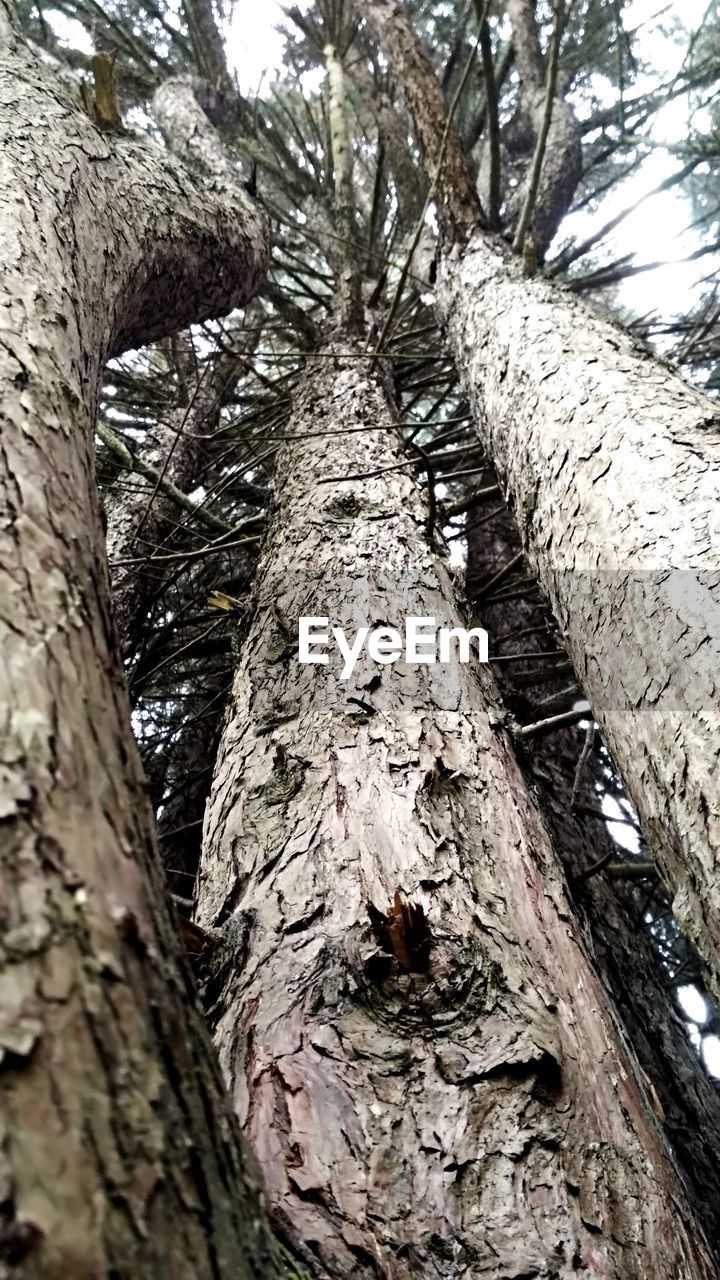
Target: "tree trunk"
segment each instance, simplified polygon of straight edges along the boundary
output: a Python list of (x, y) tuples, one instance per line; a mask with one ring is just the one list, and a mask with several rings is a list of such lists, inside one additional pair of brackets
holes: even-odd
[(641, 817), (648, 842), (674, 890), (676, 918), (706, 960), (710, 984), (720, 993), (720, 884), (716, 862), (720, 841), (720, 790), (717, 785), (720, 733), (717, 675), (720, 664), (720, 575), (718, 566), (720, 453), (717, 406), (661, 364), (636, 348), (631, 339), (559, 287), (523, 277), (520, 264), (497, 243), (478, 233), (466, 248), (457, 247), (443, 256), (437, 296), (462, 381), (474, 405), (479, 433), (511, 499), (528, 560), (552, 604), (571, 657), (625, 785)]
[[(655, 1093), (655, 1108), (717, 1259), (720, 1255), (720, 1194), (716, 1174), (717, 1152), (720, 1148), (720, 1095), (689, 1039), (687, 1022), (680, 1017), (675, 991), (682, 978), (672, 981), (656, 940), (644, 919), (651, 908), (656, 920), (670, 906), (656, 876), (637, 882), (610, 876), (603, 863), (617, 866), (623, 851), (614, 843), (601, 810), (600, 788), (604, 781), (594, 750), (580, 767), (587, 731), (579, 725), (524, 739), (518, 758), (528, 785), (532, 787), (559, 857), (565, 869), (580, 918), (586, 920), (595, 964), (622, 1020), (628, 1039)], [(510, 583), (495, 604), (481, 597), (477, 612), (504, 655), (530, 649), (558, 650), (548, 608), (530, 584), (519, 594)], [(535, 688), (528, 678), (533, 670), (551, 678), (558, 665), (531, 658), (497, 667), (503, 700), (525, 724), (565, 710), (582, 696), (578, 685), (568, 685), (567, 672), (559, 673), (546, 684)], [(469, 516), (467, 542), (467, 580), (486, 583), (520, 552), (519, 536), (509, 513), (502, 509), (491, 522), (479, 525)], [(522, 637), (532, 627), (532, 640)]]
[(104, 357), (242, 303), (259, 281), (266, 259), (265, 224), (228, 186), (202, 186), (160, 151), (130, 137), (106, 137), (95, 128), (65, 83), (27, 50), (0, 0), (0, 92), (3, 254), (0, 431), (0, 630), (3, 661), (0, 679), (3, 955), (0, 988), (2, 1151), (0, 1274), (36, 1280), (78, 1280), (269, 1276), (273, 1268), (257, 1176), (244, 1148), (238, 1145), (167, 913), (149, 809), (129, 727), (128, 705), (112, 634), (92, 450), (99, 373)]
[[(226, 944), (208, 980), (209, 1014), (237, 1113), (262, 1162), (278, 1221), (315, 1256), (315, 1274), (336, 1277), (558, 1276), (695, 1277), (715, 1275), (638, 1078), (584, 950), (551, 846), (497, 719), (493, 679), (465, 664), (377, 666), (364, 656), (347, 682), (338, 678), (338, 665), (300, 665), (295, 656), (299, 617), (326, 617), (349, 634), (361, 623), (403, 629), (406, 616), (435, 616), (438, 625), (457, 625), (449, 574), (427, 541), (427, 517), (400, 444), (385, 393), (347, 341), (351, 358), (327, 350), (309, 364), (278, 462), (278, 510), (261, 562), (207, 815), (198, 914), (201, 925), (225, 929)], [(338, 435), (317, 438), (317, 425)]]
[(107, 489), (104, 503), (107, 523), (106, 545), (110, 569), (114, 621), (123, 652), (138, 659), (144, 636), (150, 634), (150, 612), (169, 572), (166, 558), (153, 563), (153, 552), (162, 544), (165, 551), (176, 546), (188, 519), (199, 524), (207, 540), (220, 540), (232, 527), (199, 503), (196, 512), (183, 510), (172, 489), (185, 496), (202, 481), (208, 486), (209, 443), (218, 423), (223, 401), (247, 366), (243, 356), (218, 358), (199, 369), (187, 350), (176, 357), (182, 362), (187, 401), (171, 411), (166, 420), (154, 423), (137, 454), (141, 470), (120, 472), (123, 482), (133, 478), (132, 487), (114, 485)]
[[(531, 212), (524, 235), (532, 234), (537, 261), (542, 261), (571, 203), (582, 174), (582, 150), (580, 130), (573, 111), (558, 90), (557, 83), (552, 88), (552, 103), (548, 103), (547, 79), (549, 72), (542, 55), (536, 21), (534, 0), (506, 0), (507, 13), (511, 24), (516, 63), (521, 81), (520, 112), (529, 121), (535, 145), (543, 130), (544, 118), (552, 105)], [(523, 178), (511, 195), (505, 217), (511, 235), (517, 235), (517, 227), (532, 181), (535, 157), (531, 148)]]
[(434, 175), (448, 233), (438, 268), (437, 306), (446, 327), (462, 384), (474, 407), (479, 434), (513, 504), (528, 557), (564, 631), (567, 647), (627, 790), (639, 812), (647, 839), (672, 888), (676, 918), (707, 964), (708, 982), (720, 997), (720, 879), (715, 868), (720, 840), (720, 790), (717, 785), (720, 733), (717, 673), (720, 662), (720, 505), (717, 498), (720, 460), (717, 405), (682, 381), (670, 368), (639, 350), (623, 331), (595, 314), (565, 290), (540, 278), (529, 279), (500, 238), (483, 234), (457, 135), (451, 126), (437, 80), (399, 5), (390, 0), (367, 0), (362, 9), (408, 101), (428, 172)]

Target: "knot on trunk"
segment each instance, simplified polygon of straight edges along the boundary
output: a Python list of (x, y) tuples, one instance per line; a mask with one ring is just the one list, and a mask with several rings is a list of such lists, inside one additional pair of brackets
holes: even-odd
[(483, 1013), (494, 1004), (505, 984), (499, 967), (475, 939), (430, 928), (423, 909), (418, 903), (404, 902), (398, 893), (385, 914), (368, 902), (369, 927), (358, 924), (348, 935), (344, 944), (346, 960), (352, 970), (354, 995), (375, 1020), (391, 1027), (398, 1033), (415, 1034), (420, 1030), (433, 1035), (457, 1026), (472, 1026)]

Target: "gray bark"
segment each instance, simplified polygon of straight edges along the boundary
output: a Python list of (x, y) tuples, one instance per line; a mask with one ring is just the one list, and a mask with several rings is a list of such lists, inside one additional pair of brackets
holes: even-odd
[(219, 184), (202, 185), (162, 152), (132, 138), (101, 135), (61, 80), (30, 53), (16, 32), (5, 0), (0, 0), (0, 124), (0, 238), (3, 248), (0, 432), (0, 813), (2, 820), (2, 941), (0, 973), (1, 1141), (0, 1274), (32, 1280), (89, 1280), (110, 1275), (127, 1280), (269, 1276), (273, 1272), (257, 1174), (244, 1148), (238, 1145), (167, 913), (148, 804), (131, 734), (126, 696), (112, 634), (92, 450), (99, 374), (104, 357), (240, 304), (260, 280), (266, 257), (265, 224), (250, 208), (240, 216), (235, 193)]
[(423, 212), (427, 189), (427, 180), (423, 172), (419, 170), (409, 144), (408, 122), (404, 112), (399, 107), (377, 83), (374, 76), (366, 64), (360, 59), (352, 58), (347, 69), (348, 75), (359, 95), (362, 103), (372, 111), (380, 137), (387, 151), (390, 171), (393, 176), (400, 220), (404, 229), (412, 233)]
[[(610, 836), (606, 820), (595, 815), (600, 809), (598, 786), (607, 786), (594, 750), (578, 773), (586, 729), (578, 726), (523, 740), (519, 760), (528, 784), (532, 787), (566, 873), (579, 916), (586, 922), (593, 958), (654, 1094), (655, 1110), (691, 1193), (716, 1258), (720, 1260), (720, 1194), (716, 1174), (720, 1135), (720, 1093), (690, 1042), (686, 1021), (680, 1017), (674, 989), (682, 979), (673, 982), (643, 919), (649, 905), (656, 918), (668, 909), (668, 902), (656, 877), (638, 884), (607, 876), (607, 869), (587, 877), (587, 872), (609, 858), (616, 867), (621, 853)], [(556, 665), (529, 660), (496, 667), (504, 702), (524, 725), (566, 709), (582, 697), (578, 684), (568, 686), (567, 672), (551, 677)], [(542, 632), (542, 623), (550, 623), (548, 607), (529, 583), (526, 594), (518, 595), (508, 586), (515, 599), (489, 604), (481, 598), (478, 611), (503, 654), (541, 649), (556, 650), (555, 628)], [(492, 521), (474, 529), (471, 513), (467, 542), (467, 578), (486, 582), (520, 551), (519, 536), (509, 513), (503, 509)], [(551, 681), (538, 687), (530, 677), (533, 669)], [(524, 629), (533, 627), (537, 634), (523, 638)]]
[[(153, 99), (154, 113), (171, 150), (189, 167), (214, 176), (227, 178), (231, 181), (237, 178), (237, 169), (220, 136), (208, 118), (199, 98), (206, 92), (203, 82), (196, 77), (188, 75), (169, 78), (158, 88)], [(238, 192), (240, 217), (250, 206), (250, 202), (240, 188)]]
[[(437, 298), (464, 387), (474, 406), (479, 433), (513, 503), (524, 547), (564, 631), (566, 644), (627, 789), (640, 814), (646, 837), (674, 895), (674, 915), (707, 964), (707, 983), (720, 994), (720, 888), (715, 865), (720, 842), (718, 667), (720, 566), (718, 562), (718, 416), (715, 404), (688, 386), (664, 365), (636, 349), (629, 337), (556, 286), (528, 277), (502, 244), (476, 228), (468, 243), (446, 242), (440, 265)], [(431, 173), (445, 119), (438, 84), (398, 5), (389, 0), (374, 0), (363, 8), (412, 112), (427, 168)], [(468, 205), (470, 197), (462, 164), (453, 163), (439, 192), (450, 211)], [(539, 74), (531, 41), (524, 55), (525, 73), (537, 81)], [(460, 144), (448, 129), (453, 154)], [(517, 0), (516, 12), (529, 7)]]
[[(279, 508), (263, 553), (206, 819), (198, 914), (200, 924), (225, 930), (226, 945), (207, 984), (216, 1042), (237, 1113), (263, 1165), (277, 1218), (315, 1257), (315, 1274), (336, 1277), (473, 1277), (613, 1275), (632, 1280), (714, 1275), (631, 1060), (585, 953), (550, 842), (520, 775), (506, 735), (493, 724), (495, 688), (486, 668), (361, 664), (344, 684), (336, 666), (300, 666), (295, 651), (299, 616), (324, 616), (351, 631), (361, 622), (402, 628), (406, 615), (435, 616), (439, 624), (458, 625), (448, 572), (425, 538), (426, 515), (417, 485), (403, 470), (386, 470), (404, 458), (384, 391), (357, 359), (325, 354), (308, 368), (287, 435), (336, 428), (338, 436), (285, 442), (278, 461)], [(423, 908), (432, 934), (428, 960), (417, 935), (393, 951), (368, 905), (385, 914), (397, 891)], [(379, 430), (342, 433), (361, 424)]]
[(705, 959), (713, 989), (720, 992), (720, 884), (715, 867), (720, 834), (718, 670), (720, 666), (720, 564), (718, 560), (720, 451), (717, 406), (567, 292), (540, 279), (525, 280), (520, 264), (500, 246), (478, 232), (467, 248), (446, 251), (441, 265), (437, 298), (464, 385), (473, 402), (480, 435), (510, 497), (528, 558), (559, 619), (569, 652), (626, 787), (639, 812), (648, 841), (674, 892), (675, 917)]

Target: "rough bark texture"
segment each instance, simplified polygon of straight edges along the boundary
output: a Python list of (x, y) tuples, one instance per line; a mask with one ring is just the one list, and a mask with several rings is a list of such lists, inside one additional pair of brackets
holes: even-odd
[[(336, 1277), (576, 1277), (710, 1277), (715, 1273), (700, 1243), (654, 1119), (584, 951), (549, 840), (520, 775), (505, 733), (493, 725), (494, 685), (485, 667), (377, 665), (365, 657), (347, 682), (338, 680), (338, 666), (299, 665), (295, 654), (299, 616), (324, 616), (351, 632), (359, 623), (403, 627), (406, 615), (435, 616), (439, 624), (458, 625), (448, 571), (428, 543), (421, 494), (403, 470), (379, 471), (403, 460), (385, 395), (358, 360), (325, 355), (308, 369), (287, 434), (337, 428), (338, 437), (285, 443), (278, 465), (279, 508), (262, 558), (206, 821), (206, 843), (199, 887), (199, 922), (226, 931), (226, 948), (207, 984), (218, 1049), (238, 1115), (262, 1161), (279, 1221), (311, 1251), (315, 1274)], [(419, 929), (392, 945), (369, 904), (384, 914), (397, 891), (424, 908), (432, 938), (428, 960)], [(375, 424), (380, 430), (342, 434), (342, 429)], [(368, 475), (370, 479), (336, 482), (338, 474)]]
[[(445, 128), (447, 109), (441, 88), (399, 5), (392, 0), (364, 0), (363, 4), (355, 3), (359, 16), (366, 19), (374, 35), (383, 49), (392, 51), (402, 69), (401, 83), (422, 147), (427, 175), (438, 197), (439, 217), (460, 234), (468, 233), (483, 215), (478, 198), (471, 183), (466, 162), (456, 131)], [(421, 92), (413, 93), (414, 86), (418, 86)]]
[[(211, 123), (199, 99), (207, 92), (205, 84), (197, 78), (189, 75), (173, 77), (164, 82), (156, 92), (153, 99), (154, 112), (170, 149), (187, 165), (202, 172), (232, 180), (237, 174), (237, 169), (220, 136)], [(241, 217), (249, 203), (241, 190), (239, 194)]]
[[(575, 879), (604, 856), (619, 856), (603, 822), (584, 814), (573, 812), (568, 804), (583, 734), (567, 730), (537, 744), (532, 753), (529, 773), (538, 788), (538, 798), (568, 875), (573, 878), (573, 897), (589, 925), (595, 963), (621, 1017), (626, 1034), (654, 1092), (656, 1113), (692, 1195), (693, 1201), (712, 1246), (717, 1268), (720, 1260), (720, 1190), (717, 1177), (717, 1153), (720, 1148), (720, 1095), (716, 1081), (710, 1078), (689, 1038), (687, 1025), (681, 1017), (667, 970), (663, 967), (641, 920), (652, 886), (647, 880), (638, 885), (598, 873), (585, 882)], [(590, 807), (598, 804), (591, 761), (577, 799)]]
[[(573, 900), (587, 925), (589, 945), (606, 990), (610, 992), (630, 1042), (657, 1098), (655, 1109), (697, 1207), (716, 1259), (720, 1259), (720, 1194), (716, 1174), (720, 1135), (720, 1092), (690, 1042), (687, 1023), (679, 1015), (673, 983), (642, 918), (652, 897), (653, 911), (661, 914), (667, 906), (656, 878), (633, 884), (600, 872), (584, 879), (589, 869), (609, 859), (616, 865), (622, 854), (610, 836), (606, 820), (592, 815), (600, 809), (601, 771), (594, 751), (577, 774), (587, 731), (582, 725), (524, 740), (518, 758), (528, 783), (533, 789), (570, 883)], [(523, 593), (509, 583), (503, 599), (492, 605), (481, 600), (479, 610), (493, 640), (492, 649), (503, 654), (557, 649), (548, 607), (529, 583)], [(566, 671), (553, 677), (557, 664), (530, 659), (496, 667), (503, 699), (523, 724), (531, 723), (553, 713), (552, 698), (563, 712), (582, 696), (578, 685), (569, 685)], [(467, 578), (472, 582), (488, 581), (520, 551), (519, 535), (508, 511), (501, 511), (489, 524), (470, 526), (467, 539)], [(549, 683), (532, 684), (533, 670)]]
[(710, 983), (720, 992), (720, 879), (717, 873), (720, 826), (718, 672), (720, 668), (720, 568), (718, 564), (720, 449), (717, 406), (636, 347), (628, 336), (561, 289), (541, 279), (527, 280), (503, 247), (478, 233), (468, 248), (444, 253), (437, 296), (461, 377), (474, 405), (479, 432), (513, 503), (524, 546), (564, 632), (567, 647), (627, 789), (640, 814), (648, 841), (675, 892), (675, 915), (706, 961)]
[[(639, 811), (648, 841), (669, 881), (677, 920), (707, 963), (709, 985), (720, 992), (720, 893), (716, 862), (720, 841), (717, 689), (720, 575), (716, 550), (720, 520), (717, 487), (720, 443), (716, 405), (691, 389), (662, 364), (637, 351), (628, 337), (563, 292), (541, 280), (528, 280), (502, 244), (476, 231), (469, 247), (445, 246), (437, 295), (465, 387), (475, 407), (480, 434), (515, 506), (524, 546), (563, 627), (567, 645), (628, 790)], [(389, 0), (370, 0), (367, 16), (404, 91), (427, 163), (432, 155), (432, 139), (441, 128), (441, 102), (432, 68), (417, 54), (409, 27)], [(510, 0), (520, 69), (525, 84), (539, 87), (543, 66), (527, 0)], [(465, 196), (465, 174), (455, 165), (456, 200)]]
[(252, 211), (240, 217), (234, 194), (218, 185), (202, 186), (163, 153), (131, 138), (110, 138), (99, 133), (61, 80), (26, 50), (0, 0), (0, 124), (0, 236), (3, 257), (0, 428), (0, 806), (2, 853), (0, 1012), (2, 1163), (0, 1177), (0, 1274), (36, 1280), (69, 1280), (249, 1277), (273, 1274), (256, 1173), (236, 1138), (167, 915), (149, 808), (129, 727), (128, 706), (112, 635), (92, 449), (99, 370), (104, 357), (240, 303), (260, 279), (266, 255), (264, 225)]

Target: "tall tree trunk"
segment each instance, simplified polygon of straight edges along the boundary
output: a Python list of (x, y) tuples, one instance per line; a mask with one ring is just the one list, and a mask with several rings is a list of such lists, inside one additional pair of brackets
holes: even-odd
[(367, 0), (362, 10), (404, 91), (430, 174), (434, 174), (448, 232), (438, 268), (437, 302), (464, 387), (474, 407), (479, 434), (514, 506), (524, 547), (565, 633), (567, 647), (628, 792), (637, 807), (648, 842), (673, 889), (675, 916), (706, 962), (709, 983), (720, 996), (720, 880), (716, 869), (720, 842), (720, 709), (716, 683), (720, 659), (720, 564), (718, 560), (720, 449), (717, 405), (685, 383), (665, 365), (637, 349), (630, 338), (563, 289), (540, 278), (530, 279), (502, 241), (481, 231), (459, 140), (450, 125), (439, 85), (399, 5), (390, 0)]
[(65, 83), (29, 52), (16, 31), (6, 0), (0, 0), (1, 222), (3, 250), (0, 430), (0, 642), (3, 658), (0, 683), (3, 942), (0, 993), (2, 1152), (0, 1271), (32, 1280), (245, 1277), (273, 1274), (255, 1167), (237, 1141), (167, 913), (148, 804), (129, 727), (128, 706), (113, 640), (92, 451), (99, 373), (104, 357), (240, 304), (259, 282), (267, 256), (264, 221), (227, 186), (203, 186), (161, 152), (133, 138), (100, 134)]
[[(679, 1016), (676, 992), (680, 977), (673, 981), (644, 918), (651, 906), (655, 921), (670, 905), (656, 875), (636, 882), (609, 872), (620, 869), (622, 852), (612, 839), (601, 809), (600, 788), (606, 786), (595, 750), (583, 761), (586, 729), (577, 725), (522, 739), (519, 761), (528, 784), (532, 788), (568, 878), (579, 916), (587, 923), (594, 962), (622, 1020), (628, 1039), (655, 1093), (657, 1113), (716, 1255), (720, 1259), (720, 1189), (716, 1178), (717, 1152), (720, 1148), (720, 1093), (690, 1041), (687, 1022)], [(478, 603), (478, 613), (503, 655), (538, 649), (557, 652), (556, 628), (550, 626), (548, 606), (529, 582), (522, 591), (509, 584)], [(578, 686), (554, 663), (530, 658), (497, 666), (503, 699), (526, 725), (567, 710), (582, 696)], [(499, 511), (491, 522), (468, 518), (467, 582), (488, 582), (521, 551), (518, 532), (507, 509)], [(532, 671), (548, 682), (533, 686)], [(628, 859), (635, 866), (645, 859)]]
[(602, 991), (588, 962), (551, 846), (497, 719), (493, 679), (465, 664), (380, 667), (365, 657), (345, 682), (333, 657), (328, 666), (300, 665), (295, 652), (299, 617), (325, 617), (351, 634), (360, 623), (403, 629), (406, 616), (435, 616), (438, 625), (458, 625), (449, 574), (427, 540), (427, 518), (417, 487), (402, 466), (406, 459), (384, 391), (347, 339), (310, 360), (278, 463), (278, 510), (261, 561), (209, 806), (199, 889), (199, 923), (225, 930), (226, 944), (207, 983), (216, 1041), (238, 1115), (263, 1164), (278, 1221), (316, 1257), (316, 1274), (337, 1277), (558, 1276), (709, 1277), (715, 1274)]
[(443, 255), (437, 297), (462, 381), (474, 405), (480, 435), (510, 497), (528, 559), (553, 607), (569, 652), (627, 790), (637, 808), (649, 844), (675, 893), (675, 916), (706, 962), (710, 984), (720, 993), (720, 880), (716, 870), (720, 843), (720, 709), (717, 674), (720, 667), (720, 578), (717, 549), (720, 532), (720, 438), (717, 406), (634, 345), (632, 340), (569, 294), (541, 279), (526, 280), (516, 259), (480, 233), (468, 245)]
[(121, 471), (122, 482), (134, 477), (132, 487), (112, 485), (106, 493), (107, 551), (110, 568), (114, 622), (123, 652), (138, 658), (144, 635), (149, 633), (149, 614), (169, 572), (166, 558), (153, 563), (153, 551), (162, 543), (177, 546), (177, 532), (189, 519), (200, 526), (208, 540), (221, 539), (232, 527), (201, 505), (186, 512), (173, 495), (173, 489), (186, 496), (202, 479), (208, 484), (208, 443), (218, 423), (223, 402), (247, 366), (243, 356), (218, 356), (199, 369), (189, 350), (179, 350), (177, 359), (182, 362), (186, 402), (173, 409), (165, 420), (157, 421), (150, 429), (137, 458), (143, 471)]
[[(515, 61), (521, 81), (520, 112), (530, 123), (535, 146), (529, 151), (526, 171), (516, 190), (512, 192), (505, 218), (512, 235), (518, 237), (518, 222), (522, 217), (529, 190), (534, 186), (526, 225), (519, 239), (521, 249), (526, 235), (532, 235), (537, 260), (542, 261), (570, 205), (582, 173), (582, 151), (580, 130), (574, 113), (559, 91), (558, 82), (548, 84), (549, 70), (542, 55), (536, 21), (534, 0), (505, 0), (512, 30)], [(538, 139), (543, 133), (548, 114), (547, 131), (540, 156), (537, 151)], [(553, 4), (556, 23), (560, 21), (560, 2)], [(536, 160), (540, 161), (539, 171), (535, 173)]]

